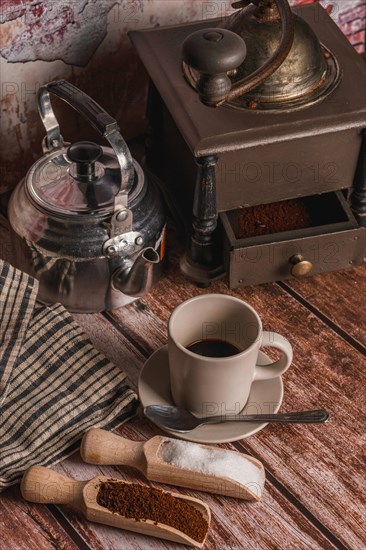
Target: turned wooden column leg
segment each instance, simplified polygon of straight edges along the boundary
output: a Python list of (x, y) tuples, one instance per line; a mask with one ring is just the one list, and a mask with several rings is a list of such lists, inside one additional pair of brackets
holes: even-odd
[(147, 166), (159, 174), (161, 170), (163, 145), (162, 128), (162, 123), (163, 111), (161, 98), (155, 86), (151, 80), (149, 84), (146, 115), (148, 123), (145, 138), (145, 157)]
[(215, 253), (213, 245), (213, 234), (217, 226), (217, 220), (218, 216), (217, 212), (216, 195), (216, 180), (215, 169), (218, 158), (213, 155), (197, 159), (198, 168), (199, 166), (195, 189), (193, 207), (193, 213), (192, 230), (190, 252), (191, 250), (191, 259), (196, 263), (206, 266), (210, 266), (214, 264), (215, 260)]
[(366, 129), (362, 129), (362, 139), (361, 148), (356, 171), (355, 176), (353, 190), (351, 197), (351, 206), (354, 214), (361, 227), (366, 227)]
[(217, 241), (215, 231), (217, 227), (218, 214), (217, 210), (216, 193), (216, 179), (215, 168), (218, 159), (216, 155), (211, 155), (196, 159), (198, 166), (198, 172), (196, 181), (193, 205), (193, 209), (192, 232), (186, 255), (181, 263), (181, 268), (184, 274), (193, 279), (199, 283), (208, 283), (223, 276), (224, 272), (222, 264), (221, 247)]

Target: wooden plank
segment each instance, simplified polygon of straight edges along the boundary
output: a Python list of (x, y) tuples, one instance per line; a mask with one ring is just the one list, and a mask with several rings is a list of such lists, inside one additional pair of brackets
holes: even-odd
[[(228, 447), (251, 452), (264, 462), (270, 473), (262, 503), (250, 505), (222, 497), (204, 496), (214, 512), (214, 522), (207, 548), (238, 547), (269, 548), (277, 547), (312, 548), (329, 548), (346, 546), (361, 547), (366, 543), (363, 516), (364, 498), (361, 491), (364, 481), (360, 474), (360, 448), (362, 440), (362, 426), (354, 418), (365, 414), (365, 407), (361, 404), (362, 388), (357, 388), (353, 399), (352, 394), (357, 378), (362, 384), (360, 369), (361, 357), (352, 347), (339, 338), (315, 316), (282, 289), (275, 285), (244, 289), (238, 292), (230, 292), (222, 282), (210, 288), (208, 292), (221, 292), (240, 296), (255, 306), (264, 320), (265, 328), (279, 331), (288, 336), (295, 346), (295, 365), (285, 376), (286, 391), (283, 409), (318, 406), (328, 406), (335, 403), (334, 417), (337, 422), (325, 427), (286, 427), (272, 426), (252, 438)], [(107, 315), (74, 315), (99, 349), (129, 373), (131, 386), (136, 387), (137, 378), (146, 357), (166, 341), (166, 323), (172, 309), (183, 300), (203, 292), (181, 278), (173, 265), (166, 277), (151, 294), (139, 302)], [(88, 523), (73, 512), (63, 511), (64, 516), (72, 528), (76, 530), (92, 549), (133, 548), (172, 548), (176, 546)], [(60, 470), (79, 479), (87, 479), (101, 472), (107, 475), (123, 474), (142, 480), (142, 476), (130, 469), (100, 468), (83, 464), (76, 455), (56, 467)], [(142, 418), (137, 418), (119, 430), (128, 437), (144, 439), (157, 433), (152, 425)]]
[(295, 292), (298, 296), (307, 302), (316, 310), (327, 317), (335, 326), (346, 332), (353, 338), (362, 345), (366, 347), (366, 322), (361, 321), (365, 319), (366, 309), (365, 301), (366, 293), (366, 267), (364, 266), (358, 268), (320, 275), (315, 276), (308, 279), (286, 281), (282, 288), (288, 288)]
[(18, 487), (13, 487), (0, 494), (0, 550), (53, 550), (56, 548), (59, 550), (76, 550), (81, 547), (75, 543), (58, 523), (46, 506), (38, 505), (25, 502), (21, 497), (20, 492)]
[(285, 397), (282, 410), (295, 410), (324, 407), (332, 411), (332, 422), (325, 426), (269, 426), (262, 432), (244, 442), (245, 448), (262, 460), (287, 491), (330, 531), (345, 545), (350, 544), (354, 547), (361, 547), (366, 544), (365, 516), (365, 481), (362, 469), (362, 443), (364, 435), (363, 419), (366, 413), (365, 392), (366, 363), (364, 357), (313, 314), (277, 285), (264, 285), (260, 287), (250, 287), (231, 293), (223, 283), (214, 284), (208, 291), (200, 290), (183, 280), (173, 267), (166, 279), (148, 296), (142, 299), (139, 305), (129, 306), (129, 311), (123, 310), (112, 312), (113, 318), (148, 354), (166, 341), (166, 323), (173, 308), (184, 299), (205, 292), (218, 292), (231, 294), (241, 297), (255, 307), (262, 318), (265, 330), (277, 331), (288, 337), (294, 348), (294, 364), (285, 376)]
[[(174, 489), (175, 491), (201, 498), (210, 506), (213, 515), (213, 519), (207, 543), (207, 549), (245, 547), (267, 549), (288, 547), (297, 548), (334, 548), (293, 505), (288, 502), (274, 486), (267, 482), (265, 494), (261, 503), (251, 504), (223, 497), (217, 497), (193, 491)], [(102, 548), (129, 548), (133, 550), (149, 548), (165, 548), (170, 549), (182, 547), (165, 541), (157, 540), (95, 524), (85, 522), (81, 517), (64, 509), (63, 512), (74, 528), (78, 530), (87, 541), (91, 548), (98, 548), (98, 540)], [(56, 467), (61, 472), (84, 480), (99, 474), (144, 482), (149, 485), (167, 489), (171, 487), (146, 481), (142, 476), (130, 468), (99, 467), (81, 464), (79, 456), (72, 457)], [(143, 439), (146, 433), (142, 422), (135, 420), (119, 432), (126, 436)], [(153, 435), (156, 431), (148, 429), (147, 433)]]
[[(267, 483), (263, 501), (254, 507), (241, 501), (189, 491), (179, 490), (183, 493), (191, 494), (204, 499), (213, 510), (214, 519), (207, 548), (221, 548), (227, 545), (234, 547), (243, 545), (255, 548), (273, 548), (273, 540), (279, 548), (288, 544), (295, 548), (333, 548), (332, 544), (291, 504), (280, 493), (271, 483)], [(104, 315), (91, 316), (79, 314), (75, 316), (99, 349), (104, 352), (117, 364), (128, 372), (131, 385), (135, 386), (142, 366), (149, 351), (138, 351), (128, 338), (110, 324)], [(80, 517), (63, 509), (62, 512), (70, 523), (88, 543), (91, 548), (99, 548), (98, 544), (105, 548), (118, 548), (122, 546), (133, 549), (156, 548), (173, 548), (177, 547), (167, 542), (157, 541), (133, 534), (122, 532), (111, 528), (88, 523)], [(60, 472), (78, 479), (88, 479), (96, 475), (115, 476), (147, 482), (142, 475), (130, 468), (97, 467), (83, 464), (77, 454), (56, 467)], [(117, 431), (130, 439), (146, 439), (158, 433), (155, 427), (145, 419), (140, 411), (139, 416)], [(123, 310), (127, 318), (133, 317), (135, 312), (144, 317), (146, 311), (133, 305)], [(164, 325), (159, 319), (155, 318), (162, 331)], [(147, 323), (150, 324), (154, 317), (147, 316)], [(228, 444), (226, 448), (234, 448)], [(168, 489), (170, 487), (159, 485)]]

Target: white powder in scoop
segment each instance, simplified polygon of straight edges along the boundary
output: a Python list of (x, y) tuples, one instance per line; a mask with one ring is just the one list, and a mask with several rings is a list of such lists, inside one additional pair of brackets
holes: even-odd
[(244, 486), (260, 498), (262, 494), (265, 477), (264, 470), (239, 453), (234, 451), (205, 448), (198, 444), (189, 442), (165, 438), (163, 443), (160, 448), (159, 453), (161, 459), (165, 462), (186, 470), (222, 477), (235, 481)]

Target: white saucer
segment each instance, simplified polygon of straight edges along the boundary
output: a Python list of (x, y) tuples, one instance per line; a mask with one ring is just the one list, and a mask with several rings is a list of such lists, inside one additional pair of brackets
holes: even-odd
[[(138, 388), (139, 397), (144, 408), (150, 405), (173, 405), (170, 389), (170, 382), (167, 346), (163, 346), (150, 356), (143, 368), (139, 377)], [(188, 433), (177, 433), (169, 430), (165, 431), (182, 439), (200, 443), (223, 443), (236, 441), (250, 436), (263, 429), (268, 423), (254, 423), (229, 422), (220, 424), (201, 426)], [(242, 412), (249, 414), (262, 413), (275, 413), (279, 410), (283, 397), (283, 385), (281, 376), (273, 379), (253, 382), (248, 401)], [(265, 365), (273, 362), (261, 351), (258, 360), (258, 364)]]

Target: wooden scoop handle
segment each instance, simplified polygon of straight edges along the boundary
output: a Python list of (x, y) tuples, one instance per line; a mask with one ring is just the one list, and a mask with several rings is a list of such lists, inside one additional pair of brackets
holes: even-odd
[(48, 468), (39, 466), (31, 466), (25, 473), (22, 479), (21, 486), (21, 492), (24, 499), (31, 502), (40, 503), (65, 504), (78, 508), (82, 508), (83, 498), (83, 489), (86, 482), (80, 482), (64, 476)]
[(83, 438), (80, 451), (82, 459), (86, 462), (91, 464), (110, 465), (127, 465), (132, 466), (140, 470), (144, 473), (146, 472), (146, 462), (144, 454), (144, 441), (140, 442), (129, 440), (105, 430), (94, 428), (85, 433)]

